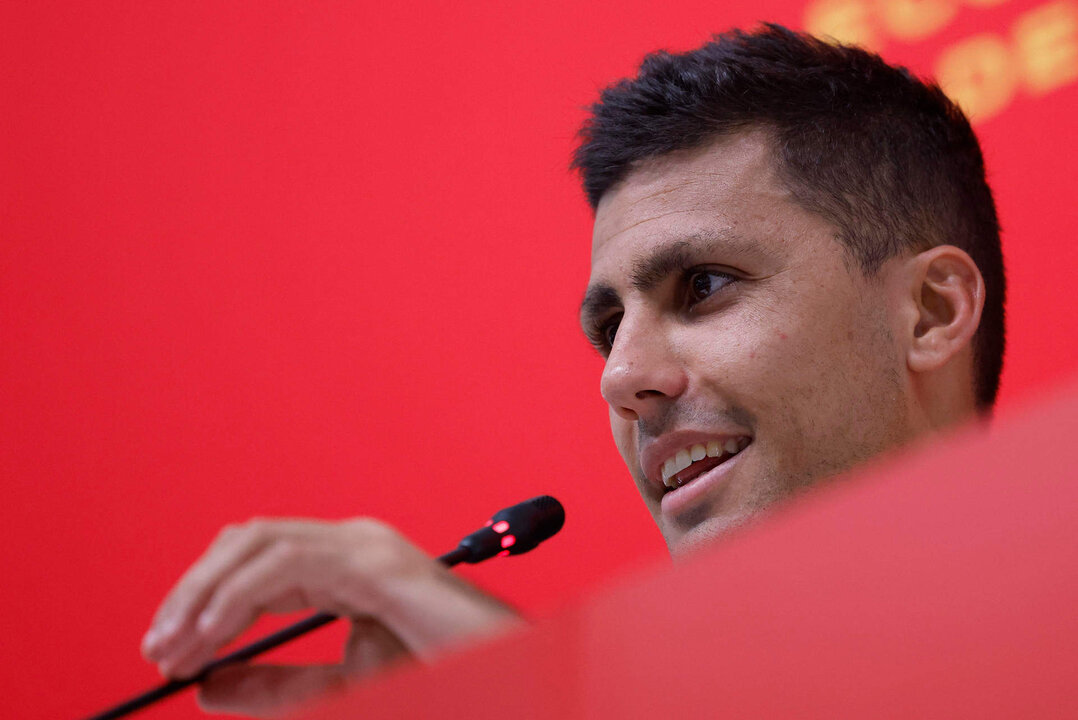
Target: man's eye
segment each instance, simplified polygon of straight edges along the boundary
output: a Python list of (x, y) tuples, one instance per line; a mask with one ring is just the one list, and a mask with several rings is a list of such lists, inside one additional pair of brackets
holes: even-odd
[(619, 316), (606, 323), (601, 327), (600, 332), (603, 340), (607, 348), (612, 348), (620, 321), (620, 316)]
[(726, 273), (711, 271), (698, 271), (690, 274), (688, 279), (689, 297), (691, 304), (702, 301), (726, 285), (733, 281), (733, 277)]

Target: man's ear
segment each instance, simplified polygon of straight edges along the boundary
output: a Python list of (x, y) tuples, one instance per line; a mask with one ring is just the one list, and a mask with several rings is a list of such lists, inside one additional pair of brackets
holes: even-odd
[(910, 289), (915, 310), (915, 325), (908, 341), (907, 362), (911, 372), (926, 372), (942, 367), (954, 356), (969, 345), (979, 325), (985, 300), (984, 280), (974, 261), (966, 252), (956, 246), (945, 245), (932, 248), (910, 259)]

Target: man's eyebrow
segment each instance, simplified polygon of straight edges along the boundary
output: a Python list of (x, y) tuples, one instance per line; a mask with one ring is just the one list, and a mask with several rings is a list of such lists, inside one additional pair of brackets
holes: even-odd
[(693, 252), (691, 251), (695, 244), (687, 240), (681, 240), (662, 247), (655, 252), (636, 259), (630, 274), (630, 283), (633, 288), (641, 292), (646, 292), (658, 284), (671, 273), (679, 271), (692, 263)]
[[(700, 257), (714, 252), (720, 245), (728, 252), (739, 253), (745, 250), (744, 240), (733, 234), (700, 233), (665, 245), (651, 253), (642, 255), (634, 260), (629, 275), (629, 283), (636, 290), (647, 293), (672, 273), (681, 271), (699, 261)], [(599, 316), (611, 308), (620, 306), (622, 302), (616, 290), (609, 285), (600, 282), (588, 288), (581, 304), (581, 319)]]
[(629, 276), (630, 285), (638, 291), (645, 292), (652, 289), (672, 273), (680, 272), (700, 262), (703, 258), (721, 251), (724, 256), (734, 258), (757, 252), (760, 248), (735, 233), (724, 230), (707, 229), (686, 236), (682, 239), (666, 244), (649, 254), (642, 255), (634, 260)]
[(621, 306), (621, 299), (617, 292), (610, 286), (605, 284), (595, 284), (588, 288), (581, 303), (580, 314), (583, 322), (590, 318), (598, 317), (611, 308)]

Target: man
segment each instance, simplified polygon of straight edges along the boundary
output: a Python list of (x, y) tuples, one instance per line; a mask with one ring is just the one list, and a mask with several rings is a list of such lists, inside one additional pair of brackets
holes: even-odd
[[(744, 523), (786, 497), (875, 455), (989, 411), (995, 399), (1002, 360), (1004, 283), (996, 217), (977, 142), (964, 116), (938, 91), (863, 51), (836, 47), (772, 26), (754, 34), (730, 33), (690, 54), (650, 56), (636, 78), (606, 89), (584, 129), (575, 160), (596, 215), (591, 278), (580, 313), (585, 331), (606, 361), (601, 384), (616, 444), (673, 554), (679, 555)], [(260, 613), (312, 607), (354, 618), (343, 664), (326, 668), (240, 667), (219, 672), (205, 683), (200, 698), (207, 707), (259, 715), (360, 677), (403, 656), (429, 657), (455, 644), (519, 623), (513, 611), (454, 576), (387, 526), (364, 519), (345, 523), (261, 521), (226, 530), (165, 600), (144, 642), (144, 654), (169, 676), (191, 676)]]

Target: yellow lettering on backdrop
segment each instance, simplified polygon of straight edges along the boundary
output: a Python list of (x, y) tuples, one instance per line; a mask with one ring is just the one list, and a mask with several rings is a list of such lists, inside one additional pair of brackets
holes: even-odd
[(954, 17), (957, 11), (957, 4), (951, 0), (879, 0), (879, 9), (883, 22), (892, 35), (900, 40), (911, 41), (926, 38), (946, 26)]
[(948, 95), (957, 102), (974, 121), (981, 121), (996, 114), (1006, 106), (1013, 96), (1018, 79), (1017, 73), (1006, 45), (997, 35), (987, 33), (968, 38), (947, 48), (938, 60), (936, 74), (941, 86)]
[[(881, 42), (874, 23), (879, 22), (896, 38), (903, 40), (915, 40), (923, 38), (941, 29), (952, 20), (958, 9), (959, 0), (864, 0), (814, 0), (805, 6), (804, 27), (810, 34), (832, 38), (840, 43), (861, 45), (867, 47), (878, 47)], [(1009, 0), (961, 0), (961, 4), (977, 7), (995, 7)]]
[[(1078, 4), (1073, 0), (1055, 0), (1023, 13), (1013, 23), (1010, 42), (995, 33), (982, 33), (960, 41), (943, 49), (935, 65), (935, 74), (944, 90), (977, 122), (995, 116), (1011, 102), (1021, 84), (1032, 96), (1042, 95), (1078, 79)], [(941, 30), (956, 16), (959, 2), (980, 7), (999, 5), (1008, 0), (816, 0), (806, 6), (805, 23), (807, 32), (848, 44), (856, 44), (871, 48), (890, 37), (905, 41), (923, 39)]]
[(1015, 47), (1021, 63), (1026, 87), (1034, 95), (1043, 94), (1078, 78), (1078, 8), (1069, 2), (1059, 1), (1039, 7), (1024, 14), (1016, 22), (1014, 28)]
[(870, 19), (869, 6), (862, 0), (819, 0), (808, 5), (805, 12), (805, 28), (811, 34), (821, 37), (830, 37), (842, 44), (853, 44), (869, 47), (876, 45), (876, 38)]

